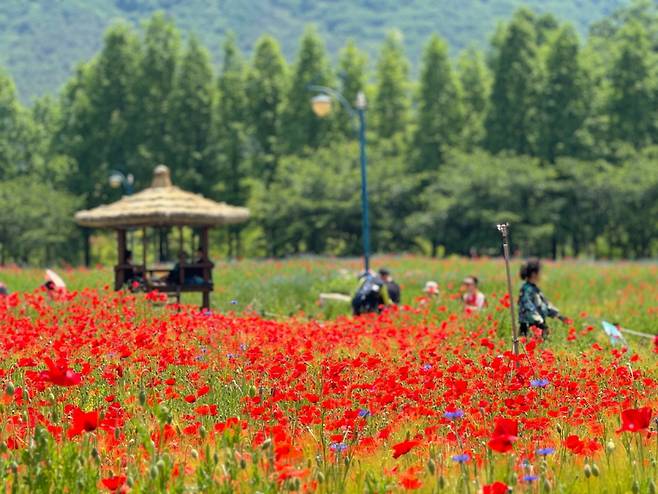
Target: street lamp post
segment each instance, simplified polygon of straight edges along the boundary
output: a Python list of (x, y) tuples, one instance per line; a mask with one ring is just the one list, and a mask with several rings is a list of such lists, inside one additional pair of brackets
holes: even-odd
[(361, 90), (357, 95), (354, 107), (349, 103), (341, 93), (331, 88), (323, 86), (311, 85), (308, 89), (319, 93), (311, 99), (312, 108), (315, 114), (321, 118), (330, 114), (331, 108), (332, 98), (340, 102), (343, 107), (357, 124), (360, 153), (361, 185), (362, 229), (365, 273), (370, 270), (370, 235), (368, 189), (367, 184), (367, 170), (366, 139), (365, 132), (366, 128), (365, 115), (367, 104), (365, 95)]

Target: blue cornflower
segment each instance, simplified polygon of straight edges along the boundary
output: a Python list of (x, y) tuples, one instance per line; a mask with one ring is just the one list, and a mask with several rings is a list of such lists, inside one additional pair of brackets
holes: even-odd
[(239, 302), (235, 299), (232, 299), (230, 302), (231, 305), (237, 305), (238, 303)]
[(470, 460), (470, 456), (468, 454), (464, 453), (452, 456), (453, 461), (461, 464), (462, 463), (468, 462)]
[(240, 350), (242, 351), (246, 351), (248, 349), (248, 345), (246, 343), (242, 343), (241, 345), (240, 343)]
[(546, 447), (544, 448), (540, 448), (536, 450), (537, 455), (543, 456), (547, 456), (552, 454), (555, 452), (555, 448), (550, 447)]
[(541, 379), (534, 379), (530, 381), (530, 385), (533, 387), (538, 388), (542, 388), (546, 387), (549, 383), (549, 380), (544, 378), (539, 378)]
[(525, 475), (523, 478), (524, 481), (528, 483), (531, 483), (537, 480), (538, 478), (538, 476), (534, 475)]
[(452, 411), (446, 411), (443, 416), (447, 419), (451, 420), (455, 420), (463, 417), (464, 415), (464, 411), (462, 410), (456, 410)]
[(232, 353), (228, 353), (227, 356), (228, 359), (234, 359), (238, 358), (238, 355)]
[(335, 452), (340, 453), (344, 451), (348, 448), (347, 444), (343, 443), (339, 443), (335, 442), (330, 445), (330, 450), (331, 450)]
[(370, 416), (371, 414), (369, 410), (365, 409), (360, 409), (358, 412), (358, 416), (362, 418), (366, 418)]
[(428, 363), (427, 363), (423, 365), (422, 368), (423, 371), (429, 371), (432, 367), (432, 365)]

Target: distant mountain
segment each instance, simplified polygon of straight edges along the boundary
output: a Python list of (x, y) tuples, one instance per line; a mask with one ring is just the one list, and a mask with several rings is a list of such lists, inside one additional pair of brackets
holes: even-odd
[(627, 4), (629, 0), (292, 0), (0, 0), (0, 65), (7, 68), (13, 76), (24, 100), (59, 89), (78, 62), (89, 59), (100, 47), (104, 30), (116, 19), (123, 18), (138, 24), (157, 10), (163, 10), (173, 17), (183, 31), (196, 33), (214, 53), (218, 53), (222, 37), (228, 31), (236, 32), (242, 49), (248, 52), (259, 35), (267, 33), (279, 39), (287, 56), (291, 59), (296, 49), (298, 37), (308, 23), (315, 23), (326, 40), (330, 52), (335, 53), (350, 37), (374, 56), (387, 30), (397, 28), (403, 32), (410, 59), (415, 62), (419, 57), (422, 45), (431, 32), (437, 32), (448, 40), (454, 53), (470, 44), (484, 46), (499, 21), (507, 19), (516, 8), (525, 5), (538, 12), (550, 12), (562, 20), (571, 21), (584, 34), (591, 23)]

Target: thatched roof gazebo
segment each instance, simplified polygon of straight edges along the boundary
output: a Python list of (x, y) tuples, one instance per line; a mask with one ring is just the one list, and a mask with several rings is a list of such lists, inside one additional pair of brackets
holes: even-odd
[[(176, 294), (180, 298), (180, 293), (190, 291), (203, 293), (203, 307), (209, 307), (209, 293), (213, 290), (212, 277), (213, 265), (208, 258), (208, 230), (212, 227), (245, 222), (249, 217), (248, 209), (215, 202), (200, 195), (188, 192), (172, 185), (168, 167), (160, 165), (155, 168), (151, 187), (134, 194), (125, 196), (117, 202), (76, 213), (75, 220), (79, 225), (94, 228), (109, 228), (117, 231), (118, 262), (115, 268), (115, 289), (121, 289), (126, 284), (137, 279), (148, 288)], [(180, 249), (178, 261), (166, 278), (156, 279), (154, 273), (163, 271), (163, 267), (151, 268), (147, 265), (147, 227), (161, 229), (179, 228)], [(142, 264), (137, 266), (127, 256), (127, 230), (142, 228), (143, 247)], [(199, 246), (200, 258), (192, 262), (185, 258), (183, 246), (183, 227), (191, 227), (199, 231)]]

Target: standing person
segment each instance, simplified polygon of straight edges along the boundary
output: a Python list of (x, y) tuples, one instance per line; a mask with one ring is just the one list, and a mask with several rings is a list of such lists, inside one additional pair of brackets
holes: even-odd
[(486, 296), (478, 289), (479, 281), (477, 277), (473, 276), (467, 276), (462, 283), (462, 290), (463, 292), (462, 299), (466, 310), (473, 311), (478, 311), (483, 309), (486, 305)]
[(352, 300), (353, 314), (356, 316), (367, 313), (379, 313), (383, 307), (391, 303), (386, 284), (380, 277), (371, 272), (366, 272), (360, 276), (359, 286)]
[(534, 326), (542, 330), (542, 336), (545, 340), (550, 332), (547, 324), (546, 318), (557, 318), (564, 322), (568, 319), (561, 315), (558, 309), (549, 302), (538, 287), (540, 279), (541, 267), (539, 260), (529, 260), (521, 267), (520, 276), (524, 283), (521, 287), (518, 304), (520, 331), (520, 336), (527, 336), (530, 327)]
[(399, 305), (401, 300), (401, 291), (399, 286), (394, 280), (389, 270), (385, 268), (381, 268), (379, 271), (379, 275), (385, 284), (391, 301), (394, 304)]

